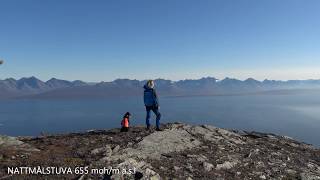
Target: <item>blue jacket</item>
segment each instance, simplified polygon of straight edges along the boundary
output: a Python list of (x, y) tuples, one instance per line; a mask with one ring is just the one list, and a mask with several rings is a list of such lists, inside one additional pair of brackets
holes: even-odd
[(150, 88), (146, 85), (144, 85), (144, 102), (145, 106), (159, 106), (158, 96), (157, 95), (155, 89), (151, 88)]

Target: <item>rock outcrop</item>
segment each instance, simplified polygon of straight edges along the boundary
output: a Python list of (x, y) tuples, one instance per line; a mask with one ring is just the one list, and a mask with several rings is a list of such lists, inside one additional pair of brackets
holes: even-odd
[(39, 151), (39, 150), (31, 146), (30, 145), (19, 140), (15, 137), (0, 135), (0, 149), (4, 149), (19, 150), (32, 152), (33, 151)]
[[(32, 138), (9, 138), (10, 140), (0, 137), (1, 166), (0, 177), (19, 179), (39, 179), (43, 178), (52, 179), (62, 178), (71, 179), (177, 179), (299, 179), (320, 179), (320, 150), (310, 145), (285, 137), (272, 134), (267, 134), (255, 132), (231, 131), (207, 125), (199, 126), (194, 126), (178, 123), (163, 125), (163, 131), (147, 130), (143, 127), (132, 127), (129, 132), (120, 133), (119, 129), (105, 130), (95, 130), (84, 133), (78, 133)], [(23, 166), (35, 167), (40, 165), (46, 167), (50, 166), (59, 167), (71, 167), (73, 170), (78, 167), (84, 167), (88, 168), (88, 173), (58, 174), (38, 175), (22, 174), (11, 175), (6, 172), (6, 167)], [(23, 144), (27, 145), (29, 151), (18, 148)], [(113, 170), (109, 173), (106, 169)]]

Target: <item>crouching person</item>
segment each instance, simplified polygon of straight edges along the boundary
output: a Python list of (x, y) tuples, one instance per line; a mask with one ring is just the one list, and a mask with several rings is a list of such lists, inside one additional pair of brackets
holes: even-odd
[(127, 111), (123, 117), (123, 121), (122, 119), (121, 124), (122, 128), (121, 126), (121, 132), (128, 132), (129, 130), (130, 119), (129, 121), (131, 114), (128, 112)]

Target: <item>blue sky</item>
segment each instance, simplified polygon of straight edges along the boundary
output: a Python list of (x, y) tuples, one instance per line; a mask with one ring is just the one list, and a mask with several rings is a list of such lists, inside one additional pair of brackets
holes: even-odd
[(177, 79), (196, 78), (207, 76), (213, 76), (221, 79), (227, 76), (242, 79), (250, 77), (258, 79), (320, 79), (320, 1), (315, 0), (163, 0), (14, 0), (0, 0), (0, 58), (6, 61), (0, 68), (0, 78), (34, 76), (46, 80), (52, 77), (71, 80), (79, 79), (87, 81), (106, 81), (118, 78), (144, 79), (155, 78)]

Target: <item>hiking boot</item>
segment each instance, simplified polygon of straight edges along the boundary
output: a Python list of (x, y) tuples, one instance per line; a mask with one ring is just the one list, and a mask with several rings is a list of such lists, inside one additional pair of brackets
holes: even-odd
[(147, 126), (146, 129), (147, 131), (151, 130), (150, 126)]
[(156, 131), (164, 131), (162, 129), (158, 128), (156, 128)]

